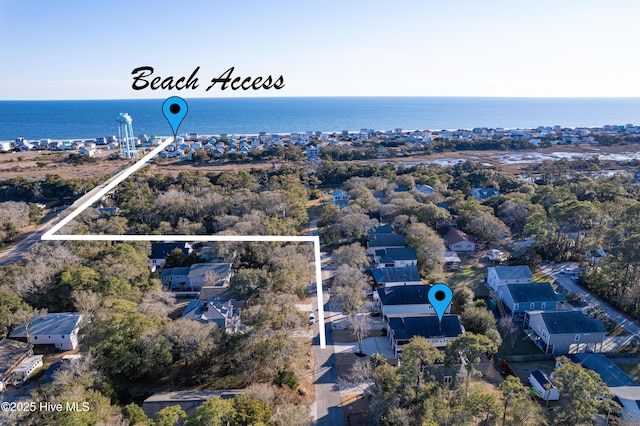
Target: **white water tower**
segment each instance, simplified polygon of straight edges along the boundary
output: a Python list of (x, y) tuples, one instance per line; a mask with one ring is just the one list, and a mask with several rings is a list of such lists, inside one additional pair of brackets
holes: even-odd
[(120, 154), (121, 158), (137, 158), (138, 154), (136, 148), (136, 140), (133, 133), (132, 126), (132, 118), (126, 113), (120, 113), (117, 119), (118, 123), (118, 131), (120, 143)]

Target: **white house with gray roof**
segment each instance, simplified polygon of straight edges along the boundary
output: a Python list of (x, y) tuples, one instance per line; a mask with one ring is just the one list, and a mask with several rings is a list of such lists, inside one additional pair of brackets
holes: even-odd
[(502, 266), (490, 267), (488, 268), (487, 283), (491, 289), (497, 292), (499, 287), (509, 284), (527, 284), (533, 282), (533, 275), (529, 267), (525, 265), (518, 266)]
[(415, 248), (407, 247), (402, 248), (388, 248), (379, 250), (375, 250), (374, 261), (378, 268), (395, 267), (417, 266), (417, 254)]
[(49, 313), (47, 314), (34, 316), (26, 329), (24, 325), (19, 325), (11, 332), (10, 338), (25, 341), (34, 345), (53, 345), (56, 349), (66, 351), (75, 349), (79, 343), (79, 325), (82, 319), (81, 313)]

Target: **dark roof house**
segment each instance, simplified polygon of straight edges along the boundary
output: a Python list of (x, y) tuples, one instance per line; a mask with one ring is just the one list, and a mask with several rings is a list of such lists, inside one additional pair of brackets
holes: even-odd
[(367, 246), (367, 254), (373, 255), (376, 250), (387, 248), (403, 248), (406, 244), (406, 240), (404, 236), (399, 234), (387, 233), (373, 233), (369, 235)]
[(406, 285), (420, 284), (421, 280), (417, 266), (408, 266), (406, 267), (374, 268), (371, 269), (374, 280), (377, 285), (387, 287), (391, 286)]
[(397, 357), (402, 350), (402, 346), (407, 343), (414, 336), (422, 336), (430, 343), (436, 347), (442, 348), (446, 346), (448, 342), (454, 339), (464, 332), (457, 315), (444, 315), (441, 322), (436, 315), (432, 316), (406, 317), (395, 317), (389, 318), (388, 328), (389, 332), (388, 334), (394, 351)]
[(533, 311), (526, 311), (524, 317), (524, 331), (545, 354), (565, 354), (589, 351), (598, 352), (602, 350), (606, 331), (604, 324), (600, 321), (585, 315), (579, 310), (562, 309), (564, 310), (546, 311), (539, 310)]

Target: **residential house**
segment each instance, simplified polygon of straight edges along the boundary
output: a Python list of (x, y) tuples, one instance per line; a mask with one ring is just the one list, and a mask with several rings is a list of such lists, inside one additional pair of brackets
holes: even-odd
[(516, 284), (508, 284), (498, 287), (498, 295), (512, 315), (516, 320), (523, 320), (525, 311), (536, 310), (557, 310), (564, 306), (567, 298), (563, 295), (555, 292), (552, 286), (549, 282), (536, 282), (538, 283)]
[(456, 228), (450, 227), (446, 227), (446, 231), (442, 234), (442, 238), (443, 238), (449, 250), (457, 252), (467, 252), (475, 250), (475, 243), (463, 232)]
[(194, 320), (203, 323), (215, 323), (220, 329), (225, 330), (227, 325), (227, 321), (233, 316), (233, 305), (230, 300), (225, 302), (207, 301), (197, 299), (189, 300), (189, 303), (185, 309), (182, 318)]
[(189, 267), (177, 267), (175, 268), (166, 268), (162, 271), (161, 276), (161, 281), (163, 286), (166, 290), (173, 291), (186, 291), (188, 287), (188, 283), (189, 281), (188, 276), (190, 269)]
[(391, 225), (382, 225), (378, 224), (378, 225), (374, 227), (369, 230), (369, 234), (392, 234), (394, 233), (393, 228)]
[(567, 354), (587, 351), (600, 352), (602, 348), (606, 332), (604, 324), (600, 321), (585, 315), (579, 310), (567, 310), (553, 311), (525, 311), (523, 330), (545, 354)]
[(471, 194), (476, 200), (481, 201), (495, 195), (499, 195), (500, 191), (494, 188), (490, 188), (478, 187), (476, 188), (472, 188), (471, 190)]
[[(430, 315), (437, 315), (434, 309), (428, 298), (428, 293), (431, 288), (431, 285), (409, 285), (407, 286), (399, 286), (387, 288), (380, 288), (374, 294), (379, 302), (379, 309), (386, 321), (388, 322), (390, 318), (399, 316), (410, 317)], [(448, 306), (445, 312), (450, 313), (450, 306)]]
[(399, 234), (387, 233), (380, 233), (377, 232), (369, 234), (367, 245), (367, 254), (374, 255), (376, 250), (384, 249), (389, 248), (404, 248), (406, 244), (406, 240), (404, 236)]
[(371, 270), (376, 286), (387, 287), (417, 285), (421, 284), (421, 281), (418, 269), (415, 265), (406, 267), (372, 268)]
[(521, 265), (517, 266), (502, 266), (488, 267), (487, 283), (491, 289), (497, 292), (498, 291), (498, 287), (509, 284), (525, 284), (533, 282), (533, 275), (529, 267), (525, 265)]
[(19, 341), (11, 339), (4, 339), (0, 341), (0, 392), (5, 391), (8, 384), (12, 382), (11, 376), (15, 369), (19, 367), (27, 358), (33, 354), (33, 345), (29, 343)]
[(79, 326), (82, 319), (82, 315), (78, 313), (49, 313), (47, 314), (34, 316), (26, 329), (24, 324), (19, 325), (14, 328), (9, 337), (13, 339), (25, 341), (34, 345), (53, 345), (56, 349), (66, 351), (75, 349), (79, 343)]
[(417, 266), (417, 256), (415, 248), (408, 248), (387, 248), (374, 251), (374, 262), (376, 263), (376, 267), (380, 268), (393, 267)]
[(334, 191), (333, 192), (333, 204), (339, 206), (337, 207), (343, 208), (347, 206), (349, 200), (349, 196), (347, 192), (343, 190), (336, 190)]
[(309, 158), (317, 157), (319, 154), (319, 148), (317, 145), (311, 144), (307, 146), (306, 153), (306, 157)]
[(152, 242), (151, 249), (151, 254), (149, 262), (149, 267), (153, 273), (157, 268), (161, 268), (165, 266), (167, 256), (176, 249), (181, 250), (184, 255), (187, 256), (192, 253), (193, 250), (191, 244), (184, 242)]
[(240, 389), (232, 390), (194, 390), (170, 392), (157, 393), (144, 400), (142, 407), (146, 415), (152, 419), (156, 420), (158, 412), (165, 408), (177, 405), (189, 416), (195, 415), (196, 409), (205, 402), (211, 398), (230, 399), (240, 394), (244, 394), (244, 390)]
[(201, 286), (208, 285), (219, 287), (228, 286), (231, 277), (232, 267), (232, 263), (199, 263), (191, 266), (188, 275), (188, 286), (193, 290), (200, 290)]
[(464, 333), (463, 329), (456, 315), (444, 315), (441, 322), (436, 315), (432, 316), (402, 317), (389, 317), (388, 330), (389, 339), (396, 358), (402, 353), (403, 346), (409, 342), (412, 337), (417, 336), (421, 336), (434, 346), (438, 348), (442, 348), (446, 347), (447, 343)]
[[(637, 383), (606, 356), (602, 354), (584, 353), (572, 355), (568, 356), (572, 362), (581, 364), (585, 368), (594, 371), (599, 374), (602, 380), (607, 386), (612, 394), (615, 395), (614, 400), (622, 406), (622, 410), (619, 413), (626, 424), (637, 424), (640, 418), (640, 385)], [(555, 366), (559, 366), (558, 360)]]

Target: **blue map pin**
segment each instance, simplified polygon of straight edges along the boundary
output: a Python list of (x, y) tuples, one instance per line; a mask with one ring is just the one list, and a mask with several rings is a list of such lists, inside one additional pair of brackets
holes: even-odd
[(187, 113), (188, 109), (187, 104), (184, 99), (174, 96), (165, 100), (162, 107), (163, 114), (168, 121), (173, 131), (174, 138), (176, 137), (178, 129), (181, 123), (185, 117)]
[(432, 286), (428, 293), (428, 299), (435, 311), (438, 317), (440, 322), (441, 322), (445, 312), (447, 308), (450, 304), (452, 300), (452, 292), (450, 288), (445, 284), (439, 283)]

